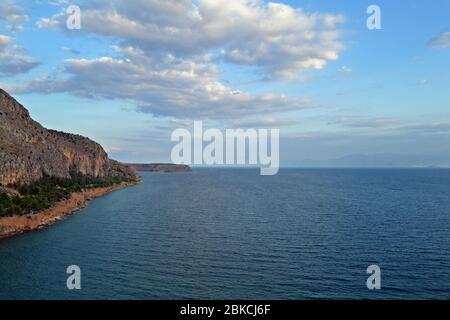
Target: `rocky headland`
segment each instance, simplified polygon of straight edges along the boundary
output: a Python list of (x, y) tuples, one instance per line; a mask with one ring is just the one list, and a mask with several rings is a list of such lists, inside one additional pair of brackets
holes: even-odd
[(130, 163), (126, 165), (128, 165), (134, 168), (135, 170), (145, 172), (165, 172), (169, 173), (174, 172), (191, 172), (192, 168), (191, 167), (187, 165), (183, 165), (164, 163), (156, 163), (144, 164)]
[[(0, 237), (19, 233), (40, 228), (45, 225), (52, 223), (84, 206), (87, 200), (104, 194), (139, 182), (140, 178), (136, 170), (132, 167), (110, 159), (104, 149), (97, 143), (83, 136), (46, 129), (31, 118), (28, 110), (5, 91), (0, 88), (0, 200)], [(32, 208), (41, 208), (39, 196), (42, 189), (42, 185), (49, 190), (46, 195), (45, 201), (49, 202), (48, 207), (38, 212)], [(56, 196), (47, 194), (53, 190), (58, 190)], [(76, 186), (70, 185), (76, 176)], [(28, 214), (10, 214), (15, 211)], [(40, 189), (32, 185), (39, 184)], [(8, 206), (14, 206), (11, 210)]]

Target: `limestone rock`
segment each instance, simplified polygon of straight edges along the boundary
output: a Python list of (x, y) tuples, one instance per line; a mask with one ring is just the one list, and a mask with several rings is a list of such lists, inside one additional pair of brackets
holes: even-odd
[(104, 149), (97, 143), (83, 136), (50, 130), (45, 128), (31, 118), (27, 110), (6, 92), (0, 89), (0, 185), (5, 186), (15, 184), (29, 184), (40, 179), (45, 176), (52, 176), (62, 178), (69, 178), (72, 172), (95, 177), (116, 176), (122, 176), (138, 180), (138, 176), (134, 168), (109, 159)]

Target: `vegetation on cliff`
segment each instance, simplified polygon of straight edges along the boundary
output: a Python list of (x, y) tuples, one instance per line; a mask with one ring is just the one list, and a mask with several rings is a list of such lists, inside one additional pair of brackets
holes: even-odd
[(81, 191), (87, 189), (112, 186), (124, 182), (131, 182), (136, 181), (129, 177), (122, 176), (96, 177), (88, 176), (77, 173), (71, 173), (71, 178), (44, 177), (38, 181), (28, 185), (13, 185), (7, 186), (18, 191), (19, 194), (9, 194), (0, 191), (0, 217), (19, 215), (24, 215), (33, 214), (49, 208), (57, 202), (68, 198), (72, 193)]
[(47, 209), (60, 200), (68, 199), (71, 194), (86, 189), (112, 186), (121, 182), (135, 182), (139, 180), (139, 176), (134, 168), (110, 159), (102, 146), (86, 137), (47, 129), (32, 119), (27, 109), (6, 92), (0, 88), (0, 217), (33, 214)]

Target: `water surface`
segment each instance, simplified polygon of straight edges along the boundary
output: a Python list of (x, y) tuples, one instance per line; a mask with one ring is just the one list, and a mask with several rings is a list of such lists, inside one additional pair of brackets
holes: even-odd
[[(303, 299), (327, 298), (350, 299), (385, 299), (450, 298), (450, 170), (318, 170), (284, 169), (275, 177), (261, 177), (257, 169), (198, 169), (191, 173), (170, 174), (156, 173), (143, 173), (144, 183), (95, 199), (79, 213), (47, 229), (0, 241), (0, 298), (15, 299)], [(366, 286), (366, 268), (372, 264), (380, 265), (382, 272), (382, 291), (369, 291)], [(69, 291), (66, 287), (66, 267), (78, 264), (82, 271), (82, 291)]]

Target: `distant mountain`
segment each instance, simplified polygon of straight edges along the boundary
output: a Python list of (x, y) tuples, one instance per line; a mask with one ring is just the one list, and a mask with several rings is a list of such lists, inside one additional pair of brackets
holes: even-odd
[(128, 165), (134, 168), (138, 171), (151, 172), (191, 172), (192, 170), (189, 166), (185, 165), (169, 164), (162, 163), (148, 164), (135, 164), (129, 163)]
[(360, 168), (416, 168), (439, 167), (450, 167), (450, 158), (442, 157), (442, 159), (436, 159), (436, 157), (425, 155), (408, 155), (384, 153), (382, 154), (375, 154), (371, 155), (357, 154), (349, 155), (335, 159), (325, 160), (304, 160), (299, 163), (300, 166), (305, 167), (332, 167), (353, 168), (351, 167)]
[(97, 143), (83, 136), (49, 130), (45, 128), (31, 118), (27, 110), (6, 92), (0, 89), (0, 185), (6, 186), (12, 184), (30, 184), (46, 176), (62, 178), (70, 178), (72, 173), (95, 177), (124, 177), (137, 179), (137, 172), (131, 167), (110, 159), (102, 147)]

